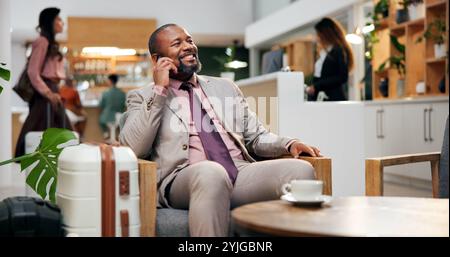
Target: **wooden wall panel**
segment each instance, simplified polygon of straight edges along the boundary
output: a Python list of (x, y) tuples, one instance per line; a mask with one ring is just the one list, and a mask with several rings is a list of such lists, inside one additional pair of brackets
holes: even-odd
[(149, 36), (156, 28), (156, 19), (135, 19), (113, 18), (102, 18), (80, 17), (68, 17), (68, 46), (72, 49), (79, 49), (86, 46), (113, 46), (123, 48), (146, 49)]

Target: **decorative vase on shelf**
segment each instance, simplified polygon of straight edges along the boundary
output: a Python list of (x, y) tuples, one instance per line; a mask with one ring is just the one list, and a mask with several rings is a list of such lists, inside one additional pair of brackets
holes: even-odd
[(424, 3), (420, 3), (418, 4), (412, 4), (409, 6), (408, 7), (408, 12), (410, 20), (415, 20), (420, 19), (425, 17), (425, 5)]
[(379, 90), (381, 94), (383, 97), (387, 97), (388, 96), (389, 80), (388, 78), (384, 78), (380, 80), (379, 86)]
[(405, 94), (405, 81), (404, 79), (400, 79), (398, 80), (397, 81), (397, 97), (403, 97)]
[(446, 81), (444, 76), (440, 81), (438, 87), (440, 93), (445, 93), (446, 91)]
[(424, 81), (419, 81), (416, 85), (416, 93), (420, 95), (423, 94), (427, 93), (426, 92), (426, 86)]
[(409, 20), (408, 10), (406, 9), (398, 9), (396, 15), (396, 22), (399, 24), (405, 22)]
[(434, 48), (435, 58), (441, 58), (446, 56), (446, 45), (444, 44), (434, 44)]

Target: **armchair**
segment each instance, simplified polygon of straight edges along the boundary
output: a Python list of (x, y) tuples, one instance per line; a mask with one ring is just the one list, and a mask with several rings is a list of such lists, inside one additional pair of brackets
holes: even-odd
[(449, 180), (448, 175), (449, 169), (448, 162), (449, 154), (448, 150), (449, 146), (449, 122), (447, 117), (447, 119), (442, 147), (442, 152), (437, 152), (405, 155), (381, 157), (382, 158), (374, 158), (366, 159), (365, 164), (366, 170), (365, 168), (366, 196), (383, 196), (383, 173), (384, 167), (389, 166), (399, 165), (420, 162), (431, 162), (432, 192), (434, 198), (440, 197), (445, 198), (449, 198), (449, 185), (448, 187)]
[[(141, 236), (189, 236), (188, 223), (188, 210), (163, 209), (157, 209), (157, 187), (156, 183), (157, 179), (157, 166), (155, 162), (139, 159), (139, 175), (140, 197), (141, 234)], [(331, 162), (331, 158), (320, 157), (316, 158), (312, 157), (298, 157), (301, 159), (310, 162), (315, 170), (317, 179), (322, 180), (324, 183), (323, 194), (332, 195), (332, 183)]]

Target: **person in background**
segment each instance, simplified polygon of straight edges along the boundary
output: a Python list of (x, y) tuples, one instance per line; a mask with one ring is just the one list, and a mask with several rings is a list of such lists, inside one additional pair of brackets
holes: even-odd
[(75, 87), (72, 79), (66, 79), (64, 85), (60, 89), (60, 94), (66, 109), (66, 113), (71, 121), (74, 127), (75, 131), (79, 133), (81, 139), (83, 137), (87, 120), (87, 114), (83, 107), (81, 103), (80, 97)]
[(29, 113), (23, 125), (17, 141), (15, 156), (18, 157), (25, 154), (25, 137), (28, 132), (35, 131), (43, 131), (49, 127), (72, 129), (71, 123), (63, 110), (63, 106), (58, 86), (60, 80), (65, 78), (64, 61), (63, 56), (59, 50), (59, 44), (55, 39), (55, 35), (63, 32), (64, 24), (59, 15), (60, 9), (52, 7), (42, 10), (39, 16), (39, 24), (36, 30), (41, 34), (32, 44), (32, 52), (28, 62), (27, 72), (33, 88), (35, 92), (29, 103)]
[(102, 94), (100, 104), (101, 112), (99, 122), (105, 138), (109, 137), (108, 128), (108, 123), (115, 123), (116, 119), (116, 113), (124, 113), (126, 105), (125, 107), (126, 94), (116, 86), (119, 78), (116, 74), (112, 74), (108, 76), (108, 83), (111, 88)]
[(354, 65), (353, 53), (350, 46), (346, 40), (344, 31), (341, 25), (333, 19), (325, 17), (315, 25), (318, 41), (318, 47), (320, 51), (319, 58), (315, 64), (313, 84), (306, 87), (306, 92), (312, 100), (317, 100), (319, 92), (323, 91), (326, 96), (325, 101), (346, 101), (347, 99), (344, 89), (344, 85), (348, 82), (348, 75)]

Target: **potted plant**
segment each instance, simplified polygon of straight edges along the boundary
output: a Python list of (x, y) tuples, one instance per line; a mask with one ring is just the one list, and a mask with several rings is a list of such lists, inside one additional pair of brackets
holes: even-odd
[(396, 16), (396, 20), (397, 24), (399, 24), (407, 21), (410, 19), (409, 16), (407, 3), (408, 1), (406, 0), (404, 0), (400, 2), (399, 3), (401, 7), (400, 9), (397, 9)]
[(424, 1), (422, 0), (405, 0), (403, 1), (405, 6), (408, 10), (408, 12), (410, 20), (414, 20), (424, 18), (425, 16), (425, 8)]
[[(404, 96), (405, 88), (405, 82), (404, 78), (406, 73), (405, 56), (405, 45), (401, 44), (398, 40), (398, 38), (393, 35), (390, 35), (391, 42), (397, 51), (399, 53), (390, 57), (384, 62), (379, 66), (377, 71), (380, 73), (384, 72), (388, 66), (397, 70), (400, 76), (397, 82), (397, 96), (400, 97)], [(388, 80), (382, 80), (379, 86), (381, 92), (388, 90), (384, 88), (388, 87), (386, 84)]]
[(373, 12), (368, 14), (368, 16), (371, 16), (374, 24), (377, 29), (381, 23), (381, 20), (387, 18), (389, 15), (389, 0), (379, 0), (374, 7)]
[(434, 42), (434, 50), (435, 58), (441, 58), (446, 56), (445, 35), (446, 37), (446, 23), (444, 19), (440, 18), (439, 18), (429, 23), (425, 31), (422, 36), (418, 38), (417, 43), (420, 43), (425, 38)]

